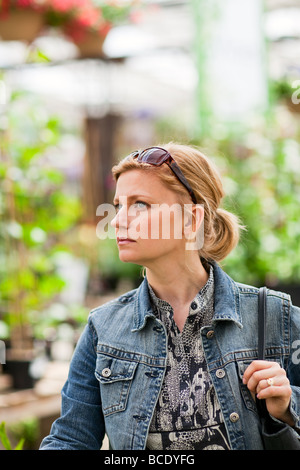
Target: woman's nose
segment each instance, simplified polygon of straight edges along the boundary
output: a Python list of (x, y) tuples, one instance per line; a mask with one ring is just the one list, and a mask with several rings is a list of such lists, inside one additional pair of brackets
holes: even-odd
[(118, 229), (121, 228), (126, 228), (127, 230), (128, 224), (128, 214), (126, 206), (122, 206), (118, 211), (115, 216), (111, 223), (112, 226)]

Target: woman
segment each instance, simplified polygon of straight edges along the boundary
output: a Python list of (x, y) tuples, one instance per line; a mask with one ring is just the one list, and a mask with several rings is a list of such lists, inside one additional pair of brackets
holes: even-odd
[(41, 445), (41, 449), (99, 449), (106, 432), (112, 449), (189, 449), (262, 449), (260, 427), (254, 398), (266, 399), (267, 408), (273, 418), (287, 423), (296, 430), (300, 423), (300, 372), (296, 347), (300, 331), (300, 310), (292, 305), (286, 294), (268, 290), (267, 348), (267, 361), (257, 361), (257, 316), (258, 288), (233, 282), (218, 265), (238, 243), (240, 227), (237, 218), (219, 207), (224, 194), (218, 172), (204, 155), (192, 147), (170, 143), (162, 147), (156, 147), (133, 153), (113, 168), (116, 184), (115, 205), (117, 213), (113, 221), (121, 260), (144, 266), (146, 275), (140, 287), (92, 311), (87, 325), (76, 348), (67, 381), (62, 391), (62, 413)]

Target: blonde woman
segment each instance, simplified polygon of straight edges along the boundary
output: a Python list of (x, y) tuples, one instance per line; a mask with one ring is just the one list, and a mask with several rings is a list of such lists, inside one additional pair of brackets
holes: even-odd
[(300, 371), (297, 348), (300, 331), (300, 310), (292, 305), (287, 294), (268, 291), (268, 302), (271, 313), (267, 325), (267, 361), (257, 361), (257, 317), (258, 289), (235, 282), (218, 265), (238, 243), (240, 227), (237, 218), (220, 207), (224, 194), (220, 177), (211, 162), (199, 151), (192, 147), (170, 143), (134, 152), (113, 168), (116, 185), (115, 199), (116, 215), (113, 221), (121, 261), (139, 264), (145, 268), (145, 277), (140, 287), (92, 311), (87, 325), (76, 348), (67, 381), (62, 391), (62, 413), (41, 445), (41, 449), (99, 449), (106, 432), (112, 449), (142, 450), (263, 449), (259, 423), (254, 396), (265, 400), (272, 419), (286, 422), (297, 431), (299, 425), (300, 399)]

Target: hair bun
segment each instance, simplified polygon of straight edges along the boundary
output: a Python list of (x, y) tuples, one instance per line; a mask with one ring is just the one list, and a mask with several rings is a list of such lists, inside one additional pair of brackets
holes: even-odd
[(235, 248), (239, 241), (241, 225), (237, 216), (221, 208), (217, 208), (214, 219), (208, 231), (205, 231), (206, 235), (204, 239), (204, 245), (200, 255), (210, 260), (221, 261)]

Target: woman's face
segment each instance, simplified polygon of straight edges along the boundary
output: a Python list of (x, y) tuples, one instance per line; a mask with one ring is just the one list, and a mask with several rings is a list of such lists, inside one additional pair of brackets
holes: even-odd
[(154, 173), (138, 169), (124, 172), (118, 177), (114, 202), (117, 212), (116, 217), (112, 220), (112, 225), (115, 229), (120, 259), (125, 262), (130, 262), (148, 267), (171, 256), (177, 256), (184, 250), (185, 242), (183, 235), (183, 221), (182, 210), (175, 192), (167, 188)]

